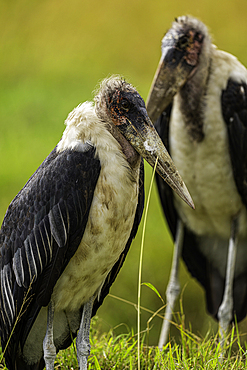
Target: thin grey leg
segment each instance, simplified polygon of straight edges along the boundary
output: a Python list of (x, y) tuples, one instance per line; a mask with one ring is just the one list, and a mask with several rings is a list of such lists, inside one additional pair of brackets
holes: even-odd
[(178, 276), (179, 270), (179, 261), (181, 256), (183, 243), (183, 225), (181, 220), (179, 220), (177, 229), (173, 256), (172, 267), (169, 281), (166, 292), (167, 304), (164, 318), (159, 340), (158, 346), (161, 351), (166, 343), (167, 343), (170, 324), (176, 300), (180, 292), (180, 285)]
[(53, 370), (54, 368), (54, 364), (56, 356), (56, 350), (53, 339), (53, 329), (54, 309), (54, 304), (51, 300), (48, 306), (47, 315), (47, 329), (45, 337), (43, 342), (44, 358), (46, 366), (46, 370)]
[(80, 370), (86, 370), (87, 368), (87, 360), (90, 353), (91, 346), (90, 345), (89, 335), (92, 310), (94, 299), (94, 297), (91, 297), (89, 301), (85, 304), (83, 308), (83, 312), (80, 327), (78, 333), (76, 342), (77, 350), (77, 356), (79, 367)]
[(227, 263), (226, 274), (226, 278), (225, 289), (223, 299), (218, 312), (219, 325), (220, 335), (220, 343), (223, 348), (225, 341), (229, 324), (232, 319), (233, 311), (233, 284), (235, 268), (236, 257), (237, 247), (238, 222), (236, 217), (232, 222), (231, 229), (231, 234), (229, 243)]

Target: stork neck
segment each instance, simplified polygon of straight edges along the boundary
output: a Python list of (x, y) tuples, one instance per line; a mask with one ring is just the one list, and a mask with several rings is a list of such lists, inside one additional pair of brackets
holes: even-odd
[(203, 128), (204, 118), (204, 111), (206, 102), (205, 97), (207, 93), (207, 89), (210, 76), (211, 60), (209, 60), (207, 64), (199, 69), (191, 79), (187, 81), (181, 90), (179, 95), (180, 97), (180, 107), (185, 120), (185, 123), (187, 127), (188, 133), (192, 141), (201, 142), (204, 138), (204, 132)]
[(105, 101), (101, 102), (103, 108), (99, 110), (99, 104), (96, 104), (96, 108), (95, 106), (97, 116), (107, 125), (107, 129), (118, 142), (120, 144), (122, 151), (126, 158), (130, 166), (133, 170), (137, 169), (140, 163), (140, 159), (141, 157), (122, 134), (112, 121), (109, 118), (106, 112), (107, 112)]
[(133, 170), (134, 170), (139, 166), (141, 157), (139, 153), (135, 150), (129, 142), (121, 133), (115, 126), (110, 125), (110, 131), (113, 137), (117, 140), (121, 147), (122, 151), (126, 158), (126, 159)]

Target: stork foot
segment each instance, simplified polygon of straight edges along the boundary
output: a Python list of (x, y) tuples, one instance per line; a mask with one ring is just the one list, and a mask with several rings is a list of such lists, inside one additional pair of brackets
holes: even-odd
[(46, 370), (54, 370), (54, 364), (56, 356), (56, 348), (54, 344), (53, 337), (53, 327), (54, 309), (54, 305), (52, 301), (51, 300), (48, 306), (47, 325), (47, 329), (45, 337), (43, 342), (44, 358), (46, 366)]
[(83, 310), (82, 318), (76, 341), (77, 351), (77, 356), (79, 368), (81, 370), (86, 370), (87, 368), (87, 362), (91, 347), (90, 344), (89, 335), (91, 319), (94, 297), (93, 297), (84, 305)]

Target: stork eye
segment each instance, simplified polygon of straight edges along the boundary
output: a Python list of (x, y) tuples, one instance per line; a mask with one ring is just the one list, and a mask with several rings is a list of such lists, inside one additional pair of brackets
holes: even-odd
[(188, 40), (187, 36), (183, 36), (183, 38), (182, 36), (180, 40), (179, 38), (178, 46), (182, 49), (188, 46)]
[(129, 110), (130, 106), (130, 102), (125, 98), (121, 100), (121, 106), (124, 110), (128, 111), (126, 110)]
[(203, 35), (198, 32), (195, 34), (194, 40), (200, 42), (202, 42), (204, 37), (203, 36)]

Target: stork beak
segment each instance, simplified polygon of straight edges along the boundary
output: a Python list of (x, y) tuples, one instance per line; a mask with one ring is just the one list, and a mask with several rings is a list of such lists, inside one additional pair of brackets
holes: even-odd
[(154, 123), (166, 108), (172, 101), (173, 98), (176, 94), (181, 88), (184, 84), (188, 78), (192, 70), (191, 66), (186, 63), (185, 64), (182, 58), (179, 63), (174, 66), (167, 62), (165, 57), (166, 56), (162, 55), (151, 86), (148, 96), (147, 101), (147, 109), (149, 116)]
[(158, 118), (169, 104), (171, 103), (174, 96), (181, 88), (189, 77), (194, 68), (195, 67), (187, 63), (185, 59), (180, 55), (175, 58), (170, 54), (171, 49), (165, 48), (162, 55), (151, 86), (147, 100), (147, 109), (150, 119), (155, 123)]
[(173, 162), (152, 123), (147, 113), (146, 108), (140, 108), (141, 113), (132, 123), (128, 118), (126, 123), (118, 126), (121, 132), (130, 143), (141, 156), (154, 168), (157, 159), (158, 157), (156, 171), (178, 195), (192, 208), (195, 208), (191, 197), (186, 187)]

